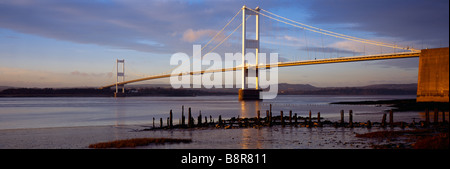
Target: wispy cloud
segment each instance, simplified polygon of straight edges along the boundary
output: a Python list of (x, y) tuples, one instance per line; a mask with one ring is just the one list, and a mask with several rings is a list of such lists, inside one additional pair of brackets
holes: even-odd
[[(183, 33), (182, 40), (188, 42), (194, 42), (202, 38), (204, 38), (206, 37), (210, 39), (212, 37), (219, 32), (211, 29), (202, 29), (194, 31), (195, 30), (189, 29)], [(223, 38), (223, 35), (222, 36)]]
[(415, 46), (422, 46), (418, 45), (423, 41), (438, 48), (440, 43), (445, 46), (449, 45), (449, 0), (430, 1), (424, 0), (382, 0), (372, 1), (350, 0), (345, 1), (323, 0), (315, 0), (310, 4), (309, 8), (313, 14), (309, 19), (309, 23), (324, 24), (341, 24), (348, 23), (353, 25), (347, 28), (361, 31), (372, 32), (376, 36), (397, 38), (401, 40), (411, 41), (415, 41)]

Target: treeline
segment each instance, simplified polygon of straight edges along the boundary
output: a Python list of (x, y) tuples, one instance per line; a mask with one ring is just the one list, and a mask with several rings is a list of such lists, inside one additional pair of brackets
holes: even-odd
[(363, 88), (351, 87), (347, 87), (345, 88), (326, 88), (314, 90), (305, 90), (307, 91), (297, 90), (281, 91), (281, 94), (294, 95), (415, 95), (417, 91), (412, 89), (383, 89), (379, 88), (371, 89)]
[(0, 97), (98, 97), (113, 96), (113, 94), (111, 90), (103, 90), (92, 88), (71, 88), (63, 89), (43, 88), (15, 88), (11, 89), (6, 89), (1, 92), (0, 93)]
[[(412, 88), (379, 88), (357, 87), (327, 88), (307, 87), (300, 86), (291, 86), (285, 87), (281, 86), (278, 92), (278, 95), (416, 95), (416, 89)], [(6, 89), (0, 92), (0, 97), (114, 97), (114, 89), (81, 88), (60, 88), (56, 89), (52, 88), (9, 88), (11, 89)], [(127, 88), (125, 92), (127, 96), (194, 96), (217, 95), (238, 95), (238, 89), (182, 89), (174, 89), (170, 87), (136, 87), (134, 88)]]
[[(7, 89), (0, 92), (0, 97), (113, 97), (115, 91), (111, 89), (82, 88), (68, 88), (64, 89), (42, 88), (14, 88), (12, 89)], [(128, 89), (127, 88), (125, 92), (127, 96), (189, 96), (212, 95), (221, 95), (234, 94), (236, 93), (219, 92), (212, 90), (208, 91), (192, 90), (188, 89), (184, 89), (162, 88), (158, 87), (156, 88), (148, 88)]]

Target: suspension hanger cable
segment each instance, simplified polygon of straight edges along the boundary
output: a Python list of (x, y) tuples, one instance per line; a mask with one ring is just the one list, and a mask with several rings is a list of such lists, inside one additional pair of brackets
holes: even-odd
[[(266, 10), (262, 9), (261, 10), (274, 16), (276, 17), (273, 17), (250, 8), (245, 8), (247, 9), (264, 16), (277, 21), (296, 27), (311, 31), (317, 33), (323, 34), (329, 36), (358, 42), (370, 44), (374, 45), (400, 49), (405, 50), (409, 50), (415, 52), (419, 51), (417, 50), (409, 47), (405, 48), (403, 47), (399, 47), (396, 45), (384, 43), (355, 37), (337, 33), (334, 32), (321, 29), (297, 22), (292, 20), (272, 13)], [(277, 17), (279, 18), (274, 18)], [(277, 19), (280, 18), (282, 19)], [(283, 19), (285, 20), (280, 20)]]

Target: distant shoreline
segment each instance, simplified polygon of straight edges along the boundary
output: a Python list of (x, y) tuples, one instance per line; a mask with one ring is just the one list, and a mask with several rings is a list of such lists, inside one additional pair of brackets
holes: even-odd
[(449, 111), (449, 102), (416, 102), (416, 99), (398, 99), (394, 100), (387, 100), (369, 101), (365, 101), (345, 102), (334, 102), (329, 104), (337, 104), (358, 105), (391, 105), (388, 107), (393, 107), (393, 110), (398, 111), (423, 111), (426, 109), (435, 108), (439, 110), (440, 111)]
[[(280, 83), (278, 87), (278, 95), (415, 95), (417, 92), (417, 84), (384, 84), (355, 87), (317, 87), (307, 84), (292, 84)], [(3, 86), (3, 90), (0, 90), (0, 97), (113, 97), (115, 90), (111, 89), (85, 88), (16, 88)], [(127, 97), (144, 96), (164, 96), (162, 97), (200, 96), (237, 95), (239, 88), (215, 88), (211, 89), (199, 88), (188, 88), (174, 89), (169, 85), (130, 85), (125, 92)]]

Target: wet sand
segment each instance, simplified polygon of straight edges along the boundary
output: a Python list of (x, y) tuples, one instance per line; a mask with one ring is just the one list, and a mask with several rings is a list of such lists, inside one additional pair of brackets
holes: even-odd
[(162, 137), (169, 138), (192, 139), (192, 143), (163, 144), (135, 147), (141, 149), (368, 149), (372, 148), (371, 144), (375, 142), (379, 143), (379, 140), (356, 137), (356, 134), (361, 134), (369, 132), (390, 130), (392, 129), (373, 128), (369, 129), (365, 128), (338, 128), (330, 127), (316, 128), (294, 127), (283, 127), (279, 126), (256, 128), (220, 129), (211, 128), (195, 129), (183, 129), (161, 130), (142, 131), (142, 129), (148, 128), (148, 126), (90, 126), (86, 127), (69, 127), (26, 129), (14, 129), (0, 130), (0, 149), (87, 149), (90, 144), (101, 142), (135, 138), (158, 138)]

